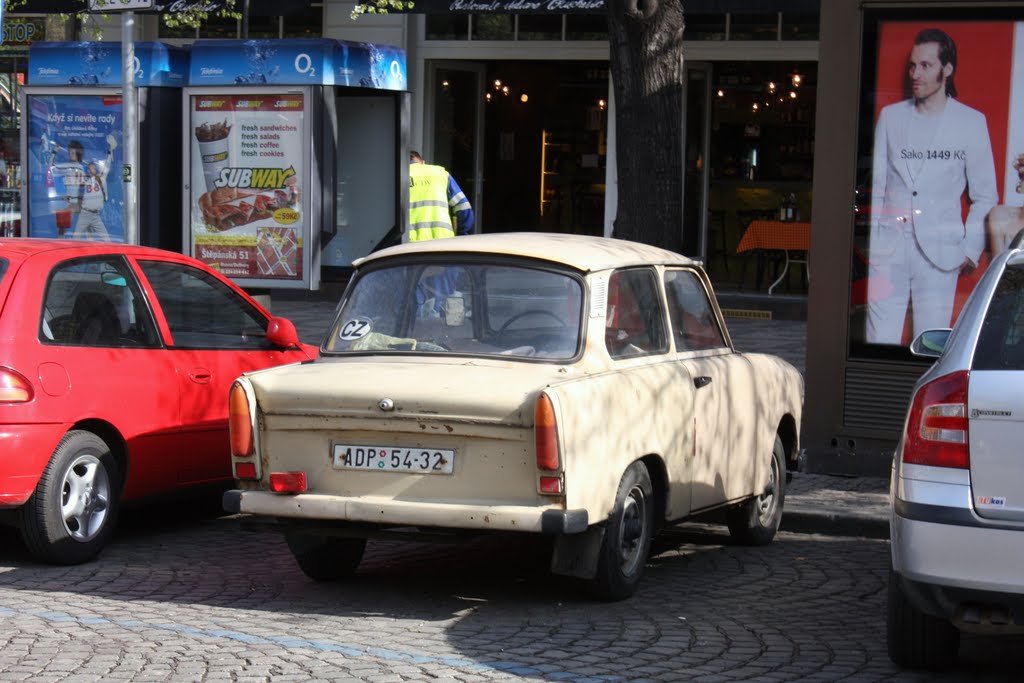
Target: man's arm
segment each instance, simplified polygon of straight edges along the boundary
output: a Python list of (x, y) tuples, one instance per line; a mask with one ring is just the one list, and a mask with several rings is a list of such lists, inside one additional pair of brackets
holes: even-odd
[(885, 199), (887, 178), (888, 154), (887, 125), (887, 108), (882, 108), (875, 128), (871, 182), (870, 208), (871, 230), (875, 229), (880, 219)]
[(962, 246), (965, 257), (970, 263), (965, 265), (976, 266), (985, 246), (985, 218), (993, 207), (998, 203), (998, 194), (993, 153), (986, 120), (983, 114), (977, 113), (976, 123), (971, 129), (965, 168), (967, 178), (970, 207), (965, 224), (965, 236)]
[(461, 189), (449, 172), (447, 192), (450, 212), (454, 215), (457, 225), (457, 234), (466, 235), (471, 233), (475, 222), (475, 216), (470, 203)]

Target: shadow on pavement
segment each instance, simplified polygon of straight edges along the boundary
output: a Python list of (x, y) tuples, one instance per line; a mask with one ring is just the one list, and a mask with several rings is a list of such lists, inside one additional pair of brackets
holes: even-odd
[(73, 567), (49, 567), (32, 563), (4, 529), (0, 549), (0, 608), (11, 605), (15, 594), (79, 594), (65, 610), (84, 623), (99, 613), (109, 620), (113, 602), (122, 600), (135, 619), (141, 605), (160, 612), (153, 628), (169, 629), (168, 638), (181, 636), (174, 619), (188, 619), (188, 638), (229, 638), (287, 648), (346, 648), (359, 657), (441, 665), (465, 674), (512, 674), (531, 680), (677, 680), (700, 674), (734, 680), (854, 677), (859, 680), (964, 680), (1015, 680), (1024, 664), (1024, 638), (964, 638), (962, 662), (956, 671), (940, 676), (897, 671), (885, 656), (884, 602), (889, 544), (878, 540), (782, 534), (770, 546), (751, 548), (733, 545), (724, 527), (698, 524), (669, 527), (658, 538), (641, 588), (632, 599), (614, 604), (592, 601), (576, 582), (547, 573), (547, 544), (530, 537), (484, 537), (459, 545), (373, 541), (355, 578), (334, 584), (311, 583), (299, 570), (278, 533), (241, 531), (235, 518), (207, 518), (143, 509), (126, 516), (113, 544), (94, 563)]

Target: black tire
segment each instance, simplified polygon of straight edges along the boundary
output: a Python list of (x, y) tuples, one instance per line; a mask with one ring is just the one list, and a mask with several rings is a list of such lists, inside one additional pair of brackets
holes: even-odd
[(109, 541), (115, 527), (119, 508), (121, 477), (108, 445), (96, 435), (88, 431), (72, 430), (65, 435), (56, 448), (31, 497), (20, 510), (19, 525), (22, 537), (30, 553), (38, 560), (49, 563), (67, 565), (83, 563), (94, 558)]
[(656, 503), (648, 470), (642, 462), (634, 462), (625, 472), (618, 487), (615, 506), (607, 521), (598, 559), (597, 572), (592, 582), (593, 591), (601, 599), (612, 601), (620, 600), (630, 597), (639, 585), (655, 531), (655, 511)]
[(358, 538), (331, 537), (293, 533), (286, 533), (286, 539), (288, 546), (301, 570), (310, 578), (318, 582), (334, 581), (352, 576), (360, 563), (366, 546), (366, 539)]
[(948, 669), (955, 665), (958, 657), (960, 638), (960, 631), (947, 620), (927, 614), (917, 609), (908, 599), (901, 588), (899, 576), (890, 569), (887, 599), (887, 644), (888, 656), (895, 664), (905, 667), (938, 671)]
[(785, 496), (785, 451), (780, 437), (776, 435), (772, 455), (769, 481), (763, 493), (726, 512), (726, 520), (732, 538), (737, 542), (744, 545), (766, 545), (773, 540), (781, 522)]

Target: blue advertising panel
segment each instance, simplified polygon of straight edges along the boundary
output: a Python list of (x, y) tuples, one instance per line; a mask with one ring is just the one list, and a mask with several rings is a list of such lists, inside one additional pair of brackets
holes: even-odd
[(402, 91), (408, 88), (406, 60), (404, 51), (396, 46), (344, 41), (337, 41), (335, 60), (336, 69), (335, 84), (345, 86)]
[(336, 85), (391, 90), (406, 90), (408, 85), (405, 52), (396, 46), (323, 39), (287, 39), (283, 40), (208, 40), (195, 43), (192, 49), (189, 84), (195, 86), (254, 85)]
[[(117, 42), (40, 42), (32, 45), (29, 51), (29, 64), (28, 81), (30, 85), (63, 86), (102, 86), (123, 84), (121, 44)], [(134, 45), (135, 62), (133, 78), (135, 85), (142, 87), (152, 86), (181, 87), (185, 85), (189, 67), (188, 50), (158, 42), (139, 42)]]
[(123, 185), (116, 169), (122, 168), (122, 99), (120, 95), (83, 89), (81, 92), (53, 94), (30, 93), (26, 95), (27, 143), (27, 199), (29, 206), (28, 237), (87, 239), (124, 242), (123, 206), (124, 202)]
[(332, 55), (335, 41), (322, 39), (284, 39), (280, 40), (211, 40), (197, 41), (193, 46), (189, 82), (193, 86), (218, 85), (333, 85)]

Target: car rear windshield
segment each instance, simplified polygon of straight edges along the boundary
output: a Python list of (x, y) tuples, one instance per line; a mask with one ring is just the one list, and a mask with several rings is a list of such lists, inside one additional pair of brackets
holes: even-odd
[(323, 353), (444, 353), (567, 360), (577, 356), (580, 347), (583, 292), (582, 280), (572, 273), (523, 265), (431, 262), (379, 267), (358, 275), (325, 342)]
[(5, 274), (9, 266), (9, 261), (4, 258), (0, 258), (0, 281), (2, 281)]
[(972, 366), (976, 370), (1024, 370), (1024, 266), (1006, 266), (991, 300), (980, 332)]

